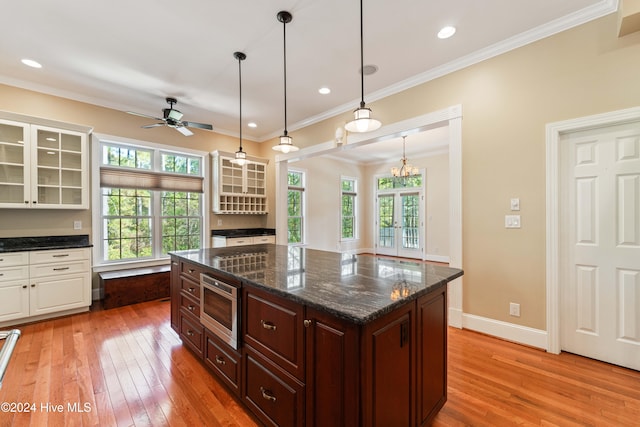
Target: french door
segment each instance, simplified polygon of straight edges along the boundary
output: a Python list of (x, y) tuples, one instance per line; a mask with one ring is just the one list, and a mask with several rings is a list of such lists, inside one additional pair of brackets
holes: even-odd
[(378, 193), (376, 207), (376, 253), (386, 255), (414, 258), (422, 258), (423, 252), (423, 222), (424, 199), (421, 191), (412, 190), (397, 190), (390, 192)]

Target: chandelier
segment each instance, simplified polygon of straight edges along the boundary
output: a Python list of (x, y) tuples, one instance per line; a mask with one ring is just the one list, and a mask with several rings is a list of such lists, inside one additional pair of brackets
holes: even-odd
[(419, 169), (407, 163), (407, 159), (405, 153), (405, 142), (406, 136), (403, 136), (403, 154), (401, 160), (402, 164), (400, 168), (396, 167), (392, 167), (391, 170), (393, 177), (398, 178), (404, 178), (419, 175)]

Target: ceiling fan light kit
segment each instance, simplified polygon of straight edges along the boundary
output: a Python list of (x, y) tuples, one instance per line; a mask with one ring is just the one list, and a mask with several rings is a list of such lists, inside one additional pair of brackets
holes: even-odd
[(284, 57), (284, 130), (283, 135), (280, 136), (278, 145), (272, 146), (273, 150), (281, 152), (285, 154), (290, 152), (297, 151), (299, 148), (293, 144), (292, 138), (288, 135), (287, 126), (287, 113), (286, 68), (286, 24), (292, 21), (292, 15), (286, 11), (280, 11), (277, 15), (278, 21), (283, 23), (283, 35)]
[(361, 81), (361, 100), (359, 108), (354, 111), (354, 119), (345, 125), (345, 129), (350, 132), (360, 133), (373, 131), (381, 127), (381, 122), (371, 117), (372, 110), (366, 107), (364, 100), (364, 77), (365, 71), (363, 53), (363, 0), (360, 0), (360, 59), (361, 65), (360, 69)]
[(209, 124), (185, 121), (181, 121), (183, 115), (179, 110), (172, 108), (177, 102), (177, 98), (167, 97), (166, 102), (171, 106), (168, 108), (163, 108), (163, 117), (161, 118), (139, 113), (127, 111), (127, 113), (139, 116), (153, 119), (160, 122), (142, 126), (142, 128), (150, 128), (162, 126), (167, 126), (175, 129), (185, 136), (190, 136), (194, 134), (187, 128), (196, 128), (208, 130), (213, 130), (213, 126)]

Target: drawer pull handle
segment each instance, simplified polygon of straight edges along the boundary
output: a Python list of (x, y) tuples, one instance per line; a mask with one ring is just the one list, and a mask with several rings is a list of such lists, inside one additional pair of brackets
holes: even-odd
[(194, 293), (195, 289), (194, 287), (190, 287), (189, 289), (188, 287), (188, 291), (192, 293)]
[[(0, 273), (0, 276), (4, 276), (4, 273)], [(1, 260), (0, 259), (0, 261), (1, 261)]]
[(62, 271), (67, 270), (71, 267), (61, 267), (57, 268), (53, 268), (53, 271)]
[(276, 402), (276, 398), (271, 391), (264, 388), (265, 387), (260, 387), (260, 389), (262, 396), (264, 399), (272, 402)]
[(178, 265), (178, 263), (174, 261), (172, 261), (172, 265)]
[(188, 271), (191, 275), (192, 274), (197, 270), (193, 269), (188, 269)]
[(191, 305), (189, 305), (188, 308), (190, 311), (194, 311), (195, 310), (195, 306)]
[(187, 330), (186, 334), (189, 336), (193, 336), (194, 334), (195, 333), (191, 330)]
[(312, 320), (306, 319), (303, 322), (304, 326), (307, 328), (311, 326), (312, 324)]
[(223, 357), (216, 355), (215, 360), (216, 363), (220, 365), (226, 365), (226, 362)]
[(55, 254), (57, 255), (52, 255), (52, 257), (56, 258), (67, 257), (70, 255), (68, 254)]
[(3, 262), (5, 260), (2, 258), (0, 258), (0, 262)]
[(27, 288), (27, 285), (23, 285), (22, 288), (25, 289)]
[(267, 321), (261, 320), (262, 327), (267, 330), (276, 331), (277, 327), (272, 323)]

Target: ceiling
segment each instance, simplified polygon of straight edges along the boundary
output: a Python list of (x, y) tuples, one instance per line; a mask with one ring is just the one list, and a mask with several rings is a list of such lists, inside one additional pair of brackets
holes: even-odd
[[(248, 56), (242, 63), (243, 123), (256, 122), (256, 129), (243, 127), (243, 137), (260, 142), (280, 135), (284, 127), (283, 26), (275, 16), (281, 9), (292, 13), (293, 21), (286, 25), (288, 131), (358, 108), (360, 99), (359, 2), (352, 0), (253, 0), (233, 1), (211, 0), (149, 0), (97, 2), (82, 0), (32, 0), (10, 2), (0, 15), (0, 83), (25, 88), (119, 110), (161, 116), (167, 96), (176, 97), (184, 120), (213, 124), (214, 131), (237, 136), (239, 127), (238, 63), (232, 53), (240, 50)], [(364, 2), (364, 64), (378, 66), (378, 72), (365, 77), (365, 101), (369, 104), (375, 100), (519, 46), (615, 11), (618, 0), (431, 0), (369, 0)], [(457, 26), (457, 34), (443, 41), (435, 35), (445, 25)], [(42, 69), (28, 68), (20, 63), (23, 57), (41, 62)], [(332, 93), (320, 96), (318, 88), (328, 86)], [(141, 126), (154, 122), (138, 117)]]

